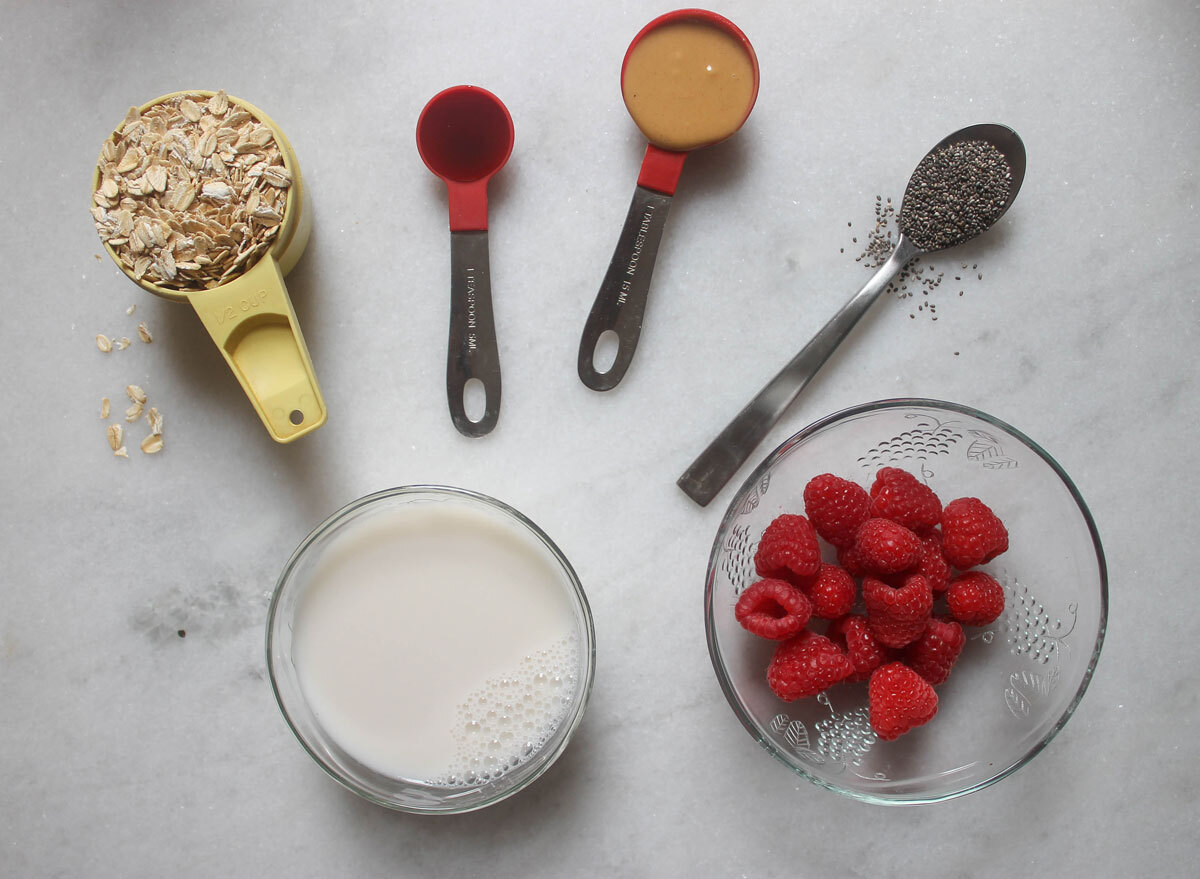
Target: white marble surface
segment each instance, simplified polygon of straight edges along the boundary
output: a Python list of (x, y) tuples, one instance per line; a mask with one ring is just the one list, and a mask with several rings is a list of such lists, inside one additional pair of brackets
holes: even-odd
[[(1194, 659), (1198, 400), (1196, 143), (1200, 140), (1200, 9), (1195, 2), (720, 3), (757, 46), (763, 82), (755, 113), (736, 139), (690, 158), (670, 220), (640, 349), (625, 383), (607, 396), (587, 391), (574, 375), (577, 340), (632, 192), (643, 145), (620, 101), (617, 74), (628, 39), (661, 8), (638, 3), (185, 3), (0, 2), (0, 239), (6, 447), (0, 466), (0, 876), (399, 876), (1184, 875), (1194, 868), (1200, 676)], [(704, 511), (675, 488), (674, 479), (735, 411), (866, 278), (849, 238), (869, 223), (876, 193), (898, 197), (917, 158), (946, 132), (976, 121), (1004, 121), (1021, 132), (1030, 153), (1025, 189), (1000, 228), (960, 253), (985, 275), (939, 297), (937, 323), (891, 299), (879, 305), (776, 429), (761, 452), (817, 417), (858, 402), (900, 394), (937, 397), (977, 406), (1021, 428), (1060, 460), (1092, 506), (1112, 573), (1110, 630), (1096, 676), (1073, 721), (1031, 766), (995, 787), (939, 807), (891, 809), (852, 803), (789, 774), (747, 736), (723, 701), (704, 648), (701, 595), (708, 550), (728, 492)], [(475, 815), (435, 819), (394, 814), (359, 801), (326, 779), (283, 724), (265, 678), (262, 642), (267, 593), (290, 550), (325, 514), (368, 491), (416, 481), (464, 485), (509, 501), (542, 525), (575, 563), (594, 607), (600, 657), (593, 700), (577, 739), (548, 776), (520, 796)], [(219, 87), (257, 103), (283, 125), (298, 152), (317, 210), (311, 247), (288, 280), (330, 409), (329, 425), (291, 447), (272, 444), (190, 310), (138, 291), (101, 254), (86, 208), (91, 162), (127, 106), (175, 89)], [(505, 381), (500, 427), (484, 440), (460, 438), (447, 417), (443, 383), (448, 265), (444, 191), (419, 162), (412, 135), (419, 108), (436, 90), (462, 81), (487, 86), (506, 101), (516, 122), (516, 150), (492, 189), (492, 269)], [(96, 408), (130, 382), (142, 384), (167, 416), (167, 450), (157, 458), (112, 459)], [(144, 318), (156, 341), (102, 356), (93, 334), (129, 334)]]

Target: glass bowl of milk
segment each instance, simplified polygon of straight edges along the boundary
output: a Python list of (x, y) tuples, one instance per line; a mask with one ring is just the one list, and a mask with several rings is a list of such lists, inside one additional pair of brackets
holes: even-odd
[(267, 659), (272, 685), (282, 713), (305, 749), (330, 776), (358, 795), (389, 808), (416, 813), (459, 813), (490, 805), (521, 790), (545, 772), (562, 753), (582, 719), (594, 677), (595, 633), (588, 601), (570, 563), (548, 536), (518, 511), (485, 495), (445, 486), (410, 486), (378, 492), (350, 503), (316, 528), (293, 553), (276, 584), (267, 622)]

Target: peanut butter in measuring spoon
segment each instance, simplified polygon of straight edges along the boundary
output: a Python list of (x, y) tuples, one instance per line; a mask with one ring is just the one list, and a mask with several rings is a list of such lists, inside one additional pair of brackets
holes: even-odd
[(654, 264), (673, 196), (689, 151), (729, 138), (742, 126), (754, 105), (758, 88), (758, 63), (749, 40), (732, 22), (704, 9), (680, 9), (657, 17), (640, 31), (626, 52), (621, 74), (622, 97), (633, 119), (649, 141), (633, 198), (614, 253), (585, 324), (579, 348), (578, 370), (581, 381), (595, 391), (614, 389), (630, 366), (640, 335)]
[(637, 125), (650, 142), (666, 150), (685, 151), (720, 141), (735, 133), (747, 117), (755, 99), (755, 79), (752, 56), (735, 36), (706, 22), (684, 20), (663, 25), (644, 35), (629, 52), (621, 79), (624, 102)]

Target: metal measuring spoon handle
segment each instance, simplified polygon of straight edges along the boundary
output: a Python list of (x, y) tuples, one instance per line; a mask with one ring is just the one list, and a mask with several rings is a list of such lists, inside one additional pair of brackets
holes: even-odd
[[(451, 301), (447, 369), (447, 395), (452, 422), (461, 434), (471, 437), (479, 437), (491, 431), (498, 421), (501, 397), (501, 376), (491, 296), (488, 231), (453, 231), (451, 235)], [(472, 379), (478, 379), (483, 386), (486, 401), (481, 420), (473, 421), (467, 416), (464, 399), (466, 385)]]
[(677, 485), (699, 505), (706, 506), (737, 471), (865, 313), (907, 262), (924, 252), (901, 234), (894, 252), (872, 277), (741, 411), (697, 458), (677, 481)]
[[(639, 338), (654, 266), (672, 200), (671, 196), (639, 185), (636, 189), (613, 255), (583, 330), (578, 357), (578, 374), (588, 388), (599, 391), (610, 390), (620, 382), (632, 361)], [(598, 339), (607, 331), (616, 332), (618, 344), (616, 357), (608, 371), (601, 373), (596, 370), (594, 360)]]

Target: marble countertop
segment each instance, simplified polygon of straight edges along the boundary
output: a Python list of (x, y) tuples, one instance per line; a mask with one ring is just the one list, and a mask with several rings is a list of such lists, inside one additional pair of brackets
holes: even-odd
[[(2, 327), (7, 448), (0, 464), (0, 876), (860, 876), (1185, 875), (1195, 856), (1200, 674), (1193, 659), (1198, 475), (1191, 458), (1200, 417), (1196, 143), (1200, 141), (1200, 7), (1194, 2), (954, 2), (720, 3), (756, 45), (763, 79), (757, 105), (742, 133), (688, 160), (663, 243), (638, 355), (622, 385), (606, 395), (584, 389), (574, 369), (578, 339), (631, 196), (644, 144), (621, 104), (617, 72), (630, 37), (662, 8), (636, 3), (231, 3), (31, 3), (0, 1), (0, 251), (6, 271)], [(744, 732), (724, 701), (705, 650), (701, 596), (710, 545), (730, 490), (701, 510), (673, 482), (712, 436), (867, 278), (857, 256), (878, 195), (899, 199), (914, 162), (948, 131), (979, 121), (1003, 121), (1022, 133), (1030, 158), (1024, 190), (998, 229), (957, 253), (972, 273), (930, 295), (938, 319), (895, 298), (879, 302), (778, 426), (755, 458), (819, 416), (871, 399), (914, 395), (968, 403), (1017, 426), (1059, 459), (1089, 503), (1104, 542), (1111, 580), (1110, 628), (1094, 681), (1070, 724), (1031, 765), (996, 786), (943, 805), (904, 809), (867, 806), (819, 789), (778, 765)], [(351, 499), (384, 487), (447, 482), (498, 496), (541, 524), (575, 564), (594, 609), (599, 659), (592, 701), (575, 741), (546, 777), (512, 800), (464, 817), (420, 818), (371, 807), (330, 782), (296, 743), (274, 704), (262, 657), (266, 602), (282, 563), (314, 524)], [(287, 281), (329, 406), (328, 425), (288, 447), (271, 442), (191, 310), (139, 291), (104, 257), (85, 208), (97, 149), (128, 106), (177, 89), (220, 87), (254, 102), (284, 127), (298, 154), (316, 211), (312, 242)], [(505, 382), (500, 426), (485, 439), (464, 439), (451, 427), (444, 393), (448, 258), (444, 189), (422, 166), (412, 138), (419, 109), (438, 90), (460, 82), (486, 86), (509, 105), (517, 146), (491, 190), (492, 279)], [(143, 386), (167, 419), (164, 453), (112, 458), (97, 407), (131, 382)], [(94, 335), (131, 336), (144, 319), (155, 341), (102, 355)]]

